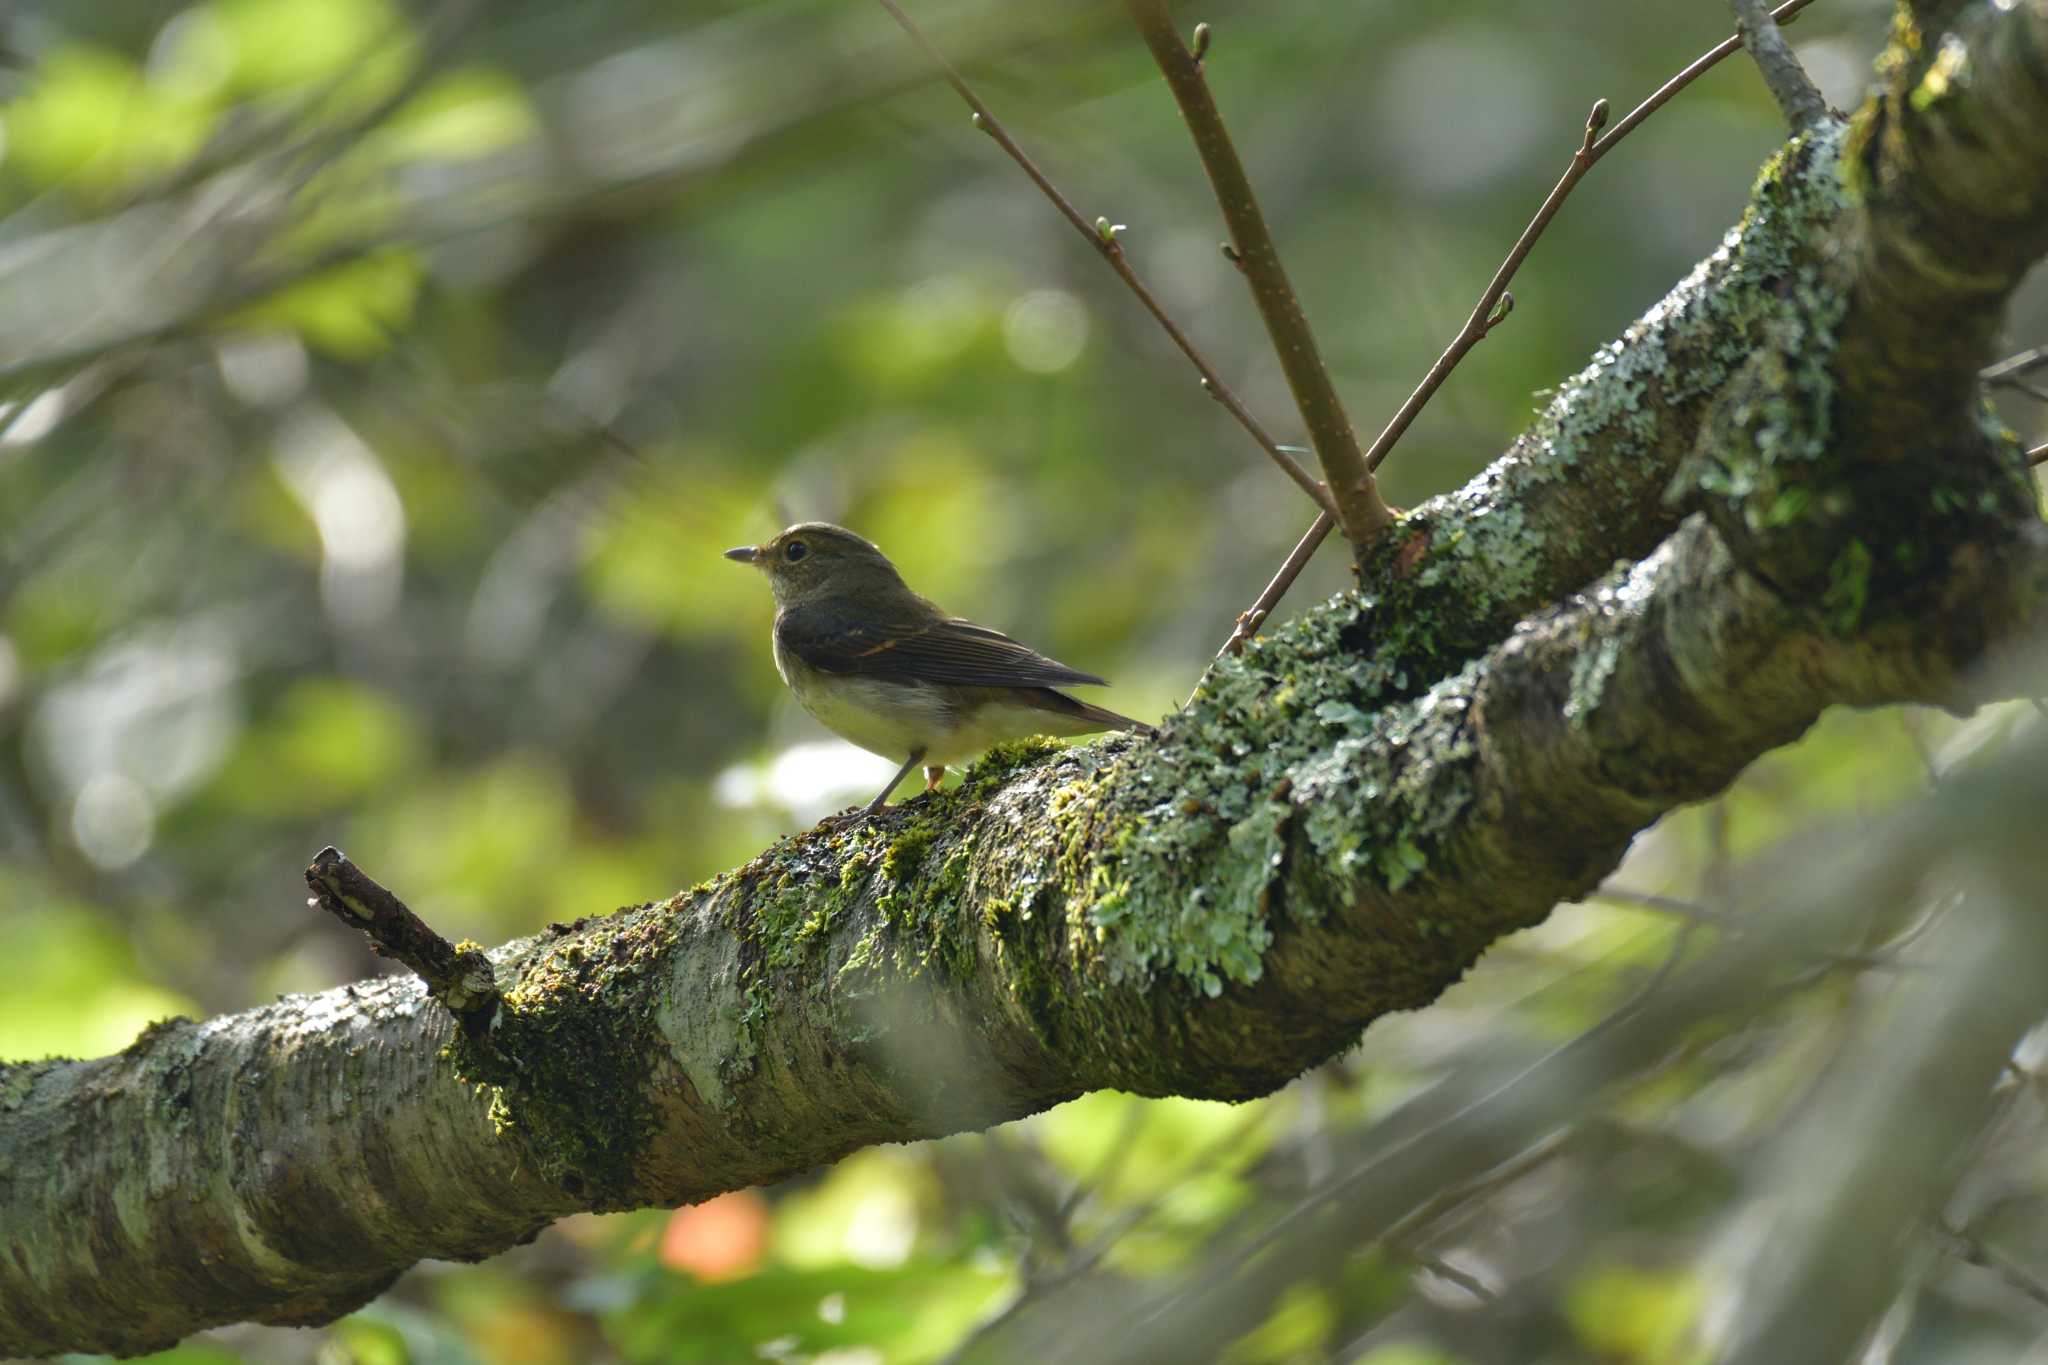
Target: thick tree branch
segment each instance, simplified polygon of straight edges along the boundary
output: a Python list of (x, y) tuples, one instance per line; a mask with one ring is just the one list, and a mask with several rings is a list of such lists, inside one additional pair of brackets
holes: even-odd
[[(2036, 3), (1967, 6), (1955, 32), (1928, 23), (1895, 25), (1894, 43), (1880, 63), (1882, 86), (1854, 119), (1845, 175), (1868, 207), (1859, 231), (1847, 239), (1849, 299), (1839, 362), (1846, 409), (1843, 441), (1877, 460), (1912, 460), (1928, 453), (1917, 442), (1930, 429), (1970, 433), (1981, 384), (1977, 369), (1987, 363), (2009, 290), (2048, 245), (2048, 96), (2041, 73), (2048, 69), (2048, 17)], [(1929, 20), (1946, 19), (1952, 7), (1927, 6)]]
[[(2048, 34), (2048, 0), (1972, 10), (1970, 78), (1933, 101), (1885, 101), (1842, 189), (1837, 128), (1815, 129), (1774, 161), (1725, 246), (1571, 382), (1509, 454), (1467, 488), (1418, 510), (1364, 565), (1364, 592), (1337, 597), (1228, 662), (1157, 740), (999, 750), (959, 789), (861, 824), (786, 839), (741, 869), (659, 904), (554, 930), (491, 955), (504, 1000), (487, 1049), (468, 1043), (410, 980), (349, 988), (207, 1023), (159, 1025), (118, 1057), (0, 1068), (0, 1350), (143, 1349), (220, 1320), (317, 1321), (363, 1301), (419, 1256), (487, 1256), (571, 1209), (672, 1203), (791, 1174), (865, 1145), (983, 1126), (1097, 1087), (1228, 1097), (1262, 1094), (1352, 1041), (1371, 1018), (1429, 1002), (1498, 935), (1597, 885), (1634, 834), (1671, 807), (1709, 794), (1834, 703), (1957, 702), (1967, 668), (2037, 626), (2048, 591), (2048, 545), (2015, 447), (1987, 435), (1968, 410), (1908, 404), (1886, 442), (1916, 458), (1888, 461), (1851, 439), (1883, 398), (1852, 370), (1872, 356), (1922, 354), (1891, 330), (1993, 310), (2024, 266), (2009, 252), (1936, 270), (1976, 204), (2005, 236), (2041, 243), (2048, 63), (1997, 57)], [(1924, 155), (1920, 113), (1939, 128), (2001, 128), (1955, 153)], [(1862, 271), (1918, 262), (1912, 281), (1866, 288)], [(1997, 155), (2009, 192), (1984, 201)], [(1972, 377), (1989, 355), (1951, 353)], [(1705, 515), (1666, 504), (1675, 487)]]

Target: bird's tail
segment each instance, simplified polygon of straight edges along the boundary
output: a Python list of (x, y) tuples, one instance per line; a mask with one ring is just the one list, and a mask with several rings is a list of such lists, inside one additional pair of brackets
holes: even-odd
[(1056, 699), (1047, 709), (1054, 709), (1100, 728), (1134, 733), (1147, 738), (1155, 737), (1157, 731), (1150, 725), (1052, 689), (1045, 689), (1051, 698)]

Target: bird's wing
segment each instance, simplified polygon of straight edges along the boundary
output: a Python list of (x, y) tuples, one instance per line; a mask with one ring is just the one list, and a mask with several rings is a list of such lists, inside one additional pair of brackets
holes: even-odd
[(900, 681), (920, 681), (962, 685), (1032, 687), (1106, 683), (1101, 677), (1076, 670), (1038, 653), (996, 631), (956, 617), (858, 623), (836, 609), (799, 608), (780, 615), (775, 628), (779, 645), (810, 667), (831, 673)]

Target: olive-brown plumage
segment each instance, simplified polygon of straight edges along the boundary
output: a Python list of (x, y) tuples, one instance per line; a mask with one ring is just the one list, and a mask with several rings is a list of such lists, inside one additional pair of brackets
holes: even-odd
[(764, 544), (727, 550), (726, 557), (753, 564), (767, 574), (777, 606), (772, 638), (777, 669), (805, 708), (831, 730), (864, 749), (901, 761), (902, 767), (867, 808), (870, 814), (882, 808), (895, 785), (922, 763), (930, 790), (948, 765), (966, 760), (1000, 741), (1036, 734), (1073, 735), (1108, 729), (1153, 733), (1149, 726), (1056, 690), (1072, 684), (1104, 685), (1105, 679), (1066, 666), (996, 631), (947, 614), (908, 587), (883, 552), (860, 536), (827, 522), (795, 524)]

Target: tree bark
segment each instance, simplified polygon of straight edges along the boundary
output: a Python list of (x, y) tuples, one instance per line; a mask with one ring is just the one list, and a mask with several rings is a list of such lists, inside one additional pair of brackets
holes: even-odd
[(368, 1300), (419, 1257), (482, 1259), (571, 1211), (679, 1203), (786, 1176), (865, 1146), (987, 1126), (1100, 1087), (1236, 1099), (1265, 1093), (1347, 1045), (1379, 1014), (1426, 1005), (1494, 940), (1596, 884), (1638, 832), (1674, 806), (1708, 796), (1833, 704), (1966, 703), (1971, 669), (2036, 627), (2048, 585), (2048, 543), (2018, 446), (1986, 418), (1974, 381), (2010, 290), (2048, 245), (2048, 0), (1962, 11), (1952, 35), (1902, 22), (1875, 95), (1848, 127), (1828, 118), (1774, 158), (1724, 245), (1563, 387), (1538, 422), (1477, 480), (1406, 515), (1363, 564), (1360, 584), (1229, 659), (1155, 741), (1009, 745), (978, 765), (958, 791), (783, 840), (746, 865), (668, 900), (550, 930), (492, 953), (503, 1006), (487, 1035), (464, 1036), (416, 980), (381, 980), (211, 1021), (158, 1024), (118, 1056), (0, 1066), (0, 1352), (143, 1351), (228, 1320), (320, 1323)]

